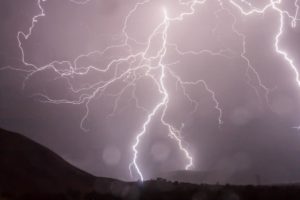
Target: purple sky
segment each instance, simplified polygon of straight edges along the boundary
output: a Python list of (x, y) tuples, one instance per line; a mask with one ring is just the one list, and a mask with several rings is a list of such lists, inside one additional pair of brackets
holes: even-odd
[[(51, 149), (73, 164), (95, 175), (131, 180), (128, 168), (133, 156), (132, 147), (136, 134), (141, 131), (148, 114), (162, 99), (155, 81), (160, 77), (159, 59), (154, 59), (149, 62), (140, 56), (112, 65), (108, 71), (100, 73), (112, 60), (122, 58), (145, 50), (149, 37), (158, 25), (164, 21), (164, 7), (169, 17), (174, 17), (183, 12), (190, 12), (189, 5), (184, 6), (173, 0), (153, 0), (137, 8), (128, 19), (126, 28), (123, 29), (125, 18), (139, 0), (92, 0), (82, 5), (66, 0), (53, 0), (40, 3), (46, 15), (39, 18), (29, 38), (20, 37), (25, 56), (25, 61), (33, 65), (25, 65), (22, 61), (22, 57), (17, 38), (18, 30), (27, 34), (33, 17), (41, 12), (36, 0), (1, 0), (0, 5), (0, 67), (10, 66), (20, 70), (0, 70), (0, 127), (19, 132)], [(161, 62), (165, 65), (167, 70), (164, 82), (170, 99), (163, 119), (181, 132), (184, 146), (193, 157), (193, 170), (207, 171), (216, 170), (236, 172), (249, 171), (254, 174), (261, 174), (264, 182), (280, 182), (300, 180), (300, 132), (293, 127), (300, 125), (300, 90), (295, 79), (295, 74), (290, 65), (274, 50), (275, 39), (279, 26), (280, 14), (271, 8), (262, 15), (243, 16), (229, 1), (225, 0), (223, 10), (217, 0), (210, 0), (202, 5), (195, 5), (195, 14), (184, 17), (182, 21), (171, 21), (167, 30), (167, 48)], [(163, 107), (156, 114), (150, 122), (139, 146), (138, 162), (145, 178), (150, 178), (159, 173), (184, 169), (187, 159), (179, 149), (175, 140), (170, 139), (167, 128), (161, 122)], [(280, 39), (280, 48), (286, 51), (297, 67), (300, 62), (300, 26), (291, 27), (289, 17), (284, 17), (284, 32)], [(103, 92), (97, 92), (90, 101), (75, 105), (77, 101), (85, 97), (90, 97), (100, 87), (128, 69), (142, 64), (150, 66), (132, 72), (109, 85)], [(164, 25), (150, 41), (146, 57), (155, 56), (163, 46)], [(101, 51), (112, 45), (120, 45), (124, 43), (125, 36), (123, 31), (135, 41), (129, 39), (128, 46), (111, 48), (102, 55), (94, 54), (75, 60), (79, 56), (94, 51)], [(200, 83), (196, 85), (180, 85), (172, 73), (177, 74), (184, 82), (193, 82), (203, 79), (215, 96), (215, 102), (211, 93)], [(294, 15), (296, 11), (293, 1), (285, 1), (278, 7)], [(270, 1), (249, 1), (255, 6), (262, 8)], [(215, 107), (217, 100), (222, 111), (222, 125), (218, 124), (219, 112)], [(46, 98), (35, 94), (42, 94), (54, 100), (67, 100), (70, 102), (45, 102)], [(42, 69), (54, 60), (67, 62)], [(203, 50), (222, 53), (216, 56), (206, 52), (194, 54)], [(246, 57), (242, 57), (243, 47), (243, 37), (245, 37)], [(80, 127), (81, 122), (86, 113), (86, 106), (90, 111)], [(183, 56), (174, 48), (174, 44), (185, 54)], [(236, 0), (246, 10), (250, 10), (247, 6)], [(247, 65), (247, 58), (251, 62), (252, 70)], [(95, 70), (86, 71), (91, 65)], [(150, 77), (145, 74), (150, 69)], [(132, 80), (132, 85), (126, 87)], [(137, 179), (136, 172), (133, 179)]]

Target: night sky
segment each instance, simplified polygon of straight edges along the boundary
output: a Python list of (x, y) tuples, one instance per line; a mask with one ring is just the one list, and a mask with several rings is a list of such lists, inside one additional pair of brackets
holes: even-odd
[[(137, 161), (146, 180), (159, 174), (184, 169), (188, 161), (183, 152), (179, 150), (176, 141), (168, 136), (168, 128), (162, 124), (161, 117), (176, 130), (180, 130), (177, 136), (182, 138), (182, 144), (194, 159), (191, 170), (204, 171), (219, 170), (229, 172), (249, 171), (254, 174), (260, 174), (264, 182), (287, 182), (300, 180), (300, 131), (295, 128), (300, 125), (300, 87), (297, 83), (295, 72), (287, 61), (275, 49), (275, 39), (280, 27), (280, 14), (270, 6), (264, 13), (245, 16), (227, 0), (211, 0), (194, 5), (195, 10), (194, 14), (184, 16), (182, 20), (173, 20), (167, 26), (163, 24), (166, 12), (169, 18), (175, 18), (183, 12), (190, 12), (193, 1), (157, 0), (150, 0), (143, 4), (141, 0), (92, 0), (88, 1), (50, 0), (40, 2), (40, 8), (37, 0), (0, 0), (0, 117), (0, 127), (18, 132), (46, 146), (74, 165), (94, 175), (110, 177), (126, 180), (135, 180), (139, 178), (135, 170), (131, 178), (128, 167), (133, 157), (132, 146), (135, 142), (136, 135), (141, 131), (148, 115), (163, 98), (159, 91), (159, 83), (162, 63), (166, 70), (163, 82), (169, 98), (167, 104), (162, 106), (153, 117), (137, 148), (139, 152)], [(280, 49), (288, 53), (294, 64), (300, 71), (300, 23), (295, 27), (291, 27), (291, 19), (284, 14), (284, 27), (279, 43)], [(277, 7), (295, 17), (297, 1), (284, 1)], [(46, 16), (38, 17), (28, 38), (24, 37), (32, 26), (33, 17), (41, 13), (42, 8)], [(120, 76), (129, 69), (135, 69), (102, 89), (98, 89), (114, 78)], [(262, 8), (271, 1), (250, 1), (254, 7)], [(237, 0), (235, 2), (247, 11), (254, 8)], [(150, 41), (151, 34), (160, 24), (161, 26)], [(144, 56), (127, 57), (144, 51)], [(195, 84), (187, 84), (199, 80), (206, 81)], [(245, 54), (243, 54), (243, 38), (245, 43)], [(25, 51), (23, 61), (21, 48)], [(110, 63), (123, 57), (122, 61)], [(186, 83), (182, 84), (176, 77)], [(143, 65), (139, 70), (134, 68)], [(246, 62), (250, 60), (250, 68)]]

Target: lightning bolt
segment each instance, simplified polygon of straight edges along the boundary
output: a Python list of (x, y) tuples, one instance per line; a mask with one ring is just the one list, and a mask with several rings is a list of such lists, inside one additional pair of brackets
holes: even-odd
[(281, 49), (279, 45), (281, 36), (283, 35), (285, 24), (284, 22), (285, 18), (285, 14), (291, 21), (291, 25), (294, 29), (296, 27), (296, 23), (300, 20), (297, 17), (299, 8), (298, 1), (298, 0), (295, 1), (294, 4), (296, 8), (296, 12), (294, 16), (289, 14), (289, 12), (285, 10), (282, 10), (279, 6), (281, 5), (282, 1), (283, 0), (272, 0), (262, 8), (261, 9), (257, 8), (256, 8), (250, 3), (244, 0), (240, 0), (240, 2), (245, 3), (250, 7), (250, 10), (246, 11), (240, 4), (236, 3), (236, 1), (232, 0), (230, 0), (230, 3), (239, 10), (241, 14), (245, 16), (249, 16), (255, 14), (264, 14), (268, 9), (272, 9), (274, 11), (278, 14), (280, 19), (279, 22), (279, 26), (277, 34), (276, 32), (275, 40), (274, 44), (275, 50), (279, 55), (281, 55), (294, 72), (295, 76), (295, 81), (299, 87), (300, 85), (300, 79), (298, 70), (294, 63), (294, 62), (287, 52)]
[[(195, 11), (195, 4), (203, 4), (207, 1), (205, 0), (201, 1), (191, 1), (190, 6), (190, 11), (182, 13), (176, 17), (172, 18), (168, 17), (167, 11), (164, 7), (164, 19), (162, 23), (158, 25), (154, 32), (152, 34), (149, 39), (148, 44), (150, 44), (151, 40), (157, 33), (162, 26), (163, 30), (161, 34), (163, 39), (162, 46), (157, 55), (159, 60), (158, 65), (160, 67), (161, 73), (159, 81), (155, 81), (158, 85), (159, 90), (163, 97), (159, 103), (155, 106), (151, 113), (147, 116), (147, 120), (144, 122), (142, 130), (138, 133), (134, 144), (132, 147), (134, 154), (132, 163), (129, 166), (130, 174), (133, 174), (131, 169), (133, 166), (138, 175), (140, 180), (143, 181), (144, 179), (143, 175), (139, 167), (137, 162), (138, 156), (138, 146), (140, 143), (142, 136), (146, 133), (148, 125), (150, 124), (152, 119), (157, 113), (161, 109), (163, 110), (161, 115), (160, 120), (163, 125), (167, 127), (170, 137), (176, 141), (180, 149), (184, 154), (188, 162), (185, 167), (186, 170), (190, 169), (193, 165), (193, 159), (189, 152), (183, 145), (183, 141), (180, 134), (180, 130), (177, 129), (165, 120), (165, 116), (168, 108), (169, 96), (168, 91), (165, 85), (164, 80), (166, 73), (166, 65), (162, 62), (167, 50), (167, 44), (168, 28), (172, 21), (182, 21), (185, 16), (189, 15), (193, 15)], [(220, 125), (222, 122), (222, 111), (219, 107), (219, 103), (216, 98), (215, 94), (212, 90), (208, 88), (206, 82), (202, 80), (194, 82), (185, 82), (181, 80), (179, 76), (170, 71), (173, 76), (181, 86), (183, 88), (185, 96), (192, 102), (196, 102), (185, 92), (184, 85), (191, 84), (195, 85), (201, 82), (205, 87), (212, 95), (213, 100), (216, 104), (216, 109), (220, 112), (218, 120)], [(179, 51), (177, 45), (175, 45), (177, 52), (182, 55), (187, 54), (199, 54), (199, 52), (195, 52), (193, 51), (189, 52), (185, 52)], [(218, 54), (207, 50), (202, 52), (208, 52), (211, 54)]]
[[(235, 59), (231, 55), (235, 52), (228, 48), (215, 51), (204, 49), (199, 51), (191, 50), (182, 50), (177, 44), (168, 42), (169, 28), (174, 23), (184, 23), (185, 17), (194, 15), (198, 7), (205, 5), (208, 0), (179, 0), (175, 1), (186, 9), (175, 16), (169, 15), (167, 8), (163, 7), (159, 12), (162, 16), (161, 20), (148, 37), (146, 42), (139, 41), (128, 33), (128, 24), (135, 13), (142, 7), (147, 5), (152, 0), (141, 0), (134, 4), (125, 17), (118, 44), (108, 46), (103, 51), (96, 50), (78, 56), (72, 61), (66, 61), (54, 60), (45, 66), (38, 66), (27, 61), (22, 42), (30, 38), (40, 18), (47, 16), (43, 7), (47, 0), (36, 0), (40, 12), (32, 18), (31, 23), (27, 31), (18, 31), (17, 40), (21, 55), (22, 67), (4, 66), (1, 70), (9, 69), (26, 73), (23, 85), (23, 90), (26, 86), (26, 82), (33, 76), (47, 70), (53, 70), (59, 78), (65, 80), (70, 90), (77, 98), (71, 99), (57, 99), (40, 92), (32, 95), (38, 97), (42, 103), (84, 105), (86, 110), (81, 120), (81, 130), (88, 131), (84, 124), (90, 113), (90, 103), (93, 99), (109, 96), (113, 98), (113, 108), (108, 117), (115, 115), (123, 96), (129, 91), (136, 108), (144, 112), (146, 116), (141, 126), (141, 130), (137, 132), (132, 145), (133, 158), (129, 165), (129, 170), (132, 177), (138, 177), (142, 182), (145, 178), (139, 164), (139, 150), (143, 137), (149, 130), (149, 126), (156, 117), (165, 128), (168, 135), (176, 144), (186, 160), (185, 170), (191, 169), (194, 165), (193, 158), (186, 145), (182, 134), (183, 126), (179, 127), (173, 124), (166, 117), (171, 97), (165, 78), (175, 80), (177, 90), (183, 94), (184, 98), (195, 107), (189, 114), (194, 115), (199, 109), (199, 101), (190, 94), (186, 88), (202, 86), (210, 96), (215, 109), (218, 113), (217, 122), (220, 127), (223, 123), (223, 111), (220, 106), (217, 95), (205, 80), (186, 80), (173, 70), (171, 66), (180, 64), (180, 60), (173, 63), (165, 63), (168, 50), (174, 50), (179, 57), (204, 55), (221, 57), (225, 59)], [(299, 7), (298, 0), (294, 0), (295, 13), (291, 14), (286, 10), (281, 8), (282, 0), (271, 0), (261, 8), (257, 8), (245, 0), (215, 0), (219, 6), (218, 10), (214, 13), (217, 19), (220, 12), (226, 11), (232, 18), (231, 31), (241, 39), (241, 50), (238, 54), (246, 65), (246, 72), (247, 82), (255, 91), (259, 97), (262, 90), (267, 103), (270, 90), (263, 82), (259, 74), (247, 56), (247, 37), (236, 27), (237, 19), (232, 10), (237, 9), (241, 15), (246, 17), (265, 14), (267, 10), (272, 10), (278, 14), (279, 20), (278, 30), (274, 36), (274, 51), (283, 58), (286, 63), (293, 71), (295, 75), (295, 82), (300, 86), (300, 76), (297, 68), (289, 54), (280, 48), (280, 40), (284, 32), (286, 16), (290, 21), (290, 27), (297, 27)], [(136, 93), (137, 84), (144, 79), (150, 79), (154, 84), (161, 99), (150, 109), (142, 106)], [(101, 66), (80, 66), (80, 60), (94, 56), (105, 57), (110, 52), (117, 49), (127, 52), (116, 58), (110, 58), (109, 62)], [(75, 78), (89, 75), (96, 74), (100, 77), (104, 74), (110, 77), (82, 86), (76, 86), (74, 82)], [(68, 0), (71, 2), (80, 5), (88, 4), (91, 0)], [(161, 41), (158, 49), (153, 48), (154, 42), (157, 37)], [(116, 84), (122, 85), (117, 92), (111, 89)], [(59, 67), (61, 65), (68, 66), (63, 68)], [(255, 76), (254, 81), (251, 74)], [(136, 50), (135, 46), (140, 46)]]

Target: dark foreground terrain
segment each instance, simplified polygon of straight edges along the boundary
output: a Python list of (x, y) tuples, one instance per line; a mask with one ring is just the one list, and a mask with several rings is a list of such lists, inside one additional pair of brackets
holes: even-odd
[(221, 185), (201, 185), (173, 182), (162, 179), (148, 181), (141, 183), (137, 182), (129, 183), (107, 178), (103, 178), (95, 177), (74, 167), (66, 162), (60, 157), (46, 148), (18, 134), (0, 129), (0, 200), (21, 199), (28, 199), (45, 200), (50, 199), (57, 200), (64, 199), (69, 200), (76, 199), (99, 200), (121, 199), (128, 200), (161, 200), (165, 200), (169, 199), (174, 200), (180, 199), (185, 200), (300, 200), (300, 185), (296, 184), (292, 185), (262, 186), (243, 186)]

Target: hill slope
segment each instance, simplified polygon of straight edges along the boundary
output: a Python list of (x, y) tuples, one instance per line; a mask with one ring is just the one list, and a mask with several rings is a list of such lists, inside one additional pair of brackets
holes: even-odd
[(64, 192), (70, 189), (83, 190), (90, 188), (94, 181), (95, 177), (74, 167), (66, 162), (60, 157), (48, 149), (37, 143), (32, 141), (21, 135), (1, 129), (0, 130), (0, 192), (26, 193), (30, 192), (41, 193), (55, 193)]

